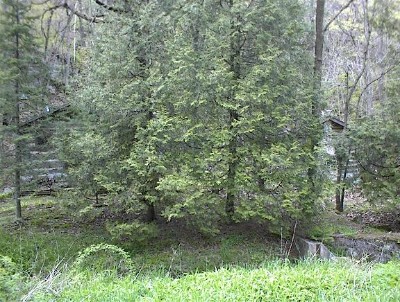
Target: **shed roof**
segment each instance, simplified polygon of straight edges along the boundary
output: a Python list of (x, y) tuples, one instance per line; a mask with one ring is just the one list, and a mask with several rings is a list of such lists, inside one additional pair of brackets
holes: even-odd
[(327, 123), (329, 122), (334, 129), (339, 130), (343, 130), (345, 127), (345, 122), (335, 117), (330, 117), (323, 121), (325, 122), (322, 123)]

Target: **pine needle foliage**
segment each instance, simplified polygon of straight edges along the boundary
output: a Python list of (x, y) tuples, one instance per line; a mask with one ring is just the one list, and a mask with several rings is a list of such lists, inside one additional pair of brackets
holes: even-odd
[(400, 110), (399, 95), (397, 80), (398, 70), (388, 82), (388, 100), (377, 105), (373, 114), (360, 118), (350, 131), (349, 138), (355, 148), (355, 152), (354, 156), (357, 160), (359, 169), (362, 189), (369, 201), (376, 204), (390, 204), (398, 206), (400, 201), (400, 159), (399, 155), (400, 151), (400, 132), (399, 128), (400, 120), (399, 114)]
[[(296, 1), (259, 0), (255, 1), (178, 1), (166, 2), (148, 1), (132, 8), (129, 13), (109, 15), (107, 22), (97, 28), (96, 37), (85, 69), (75, 85), (76, 95), (75, 107), (83, 114), (85, 127), (68, 135), (78, 144), (92, 148), (85, 158), (75, 162), (73, 147), (67, 150), (72, 173), (83, 183), (84, 179), (117, 194), (127, 209), (143, 209), (149, 221), (160, 215), (170, 220), (183, 220), (205, 233), (216, 234), (220, 223), (249, 220), (269, 221), (289, 228), (295, 221), (311, 215), (318, 197), (306, 175), (308, 166), (315, 165), (314, 154), (310, 153), (310, 137), (318, 137), (318, 121), (311, 115), (312, 87), (312, 61), (307, 48), (308, 38), (301, 5)], [(82, 168), (89, 164), (96, 175), (85, 178)]]
[(1, 179), (3, 183), (14, 188), (17, 218), (21, 218), (20, 193), (22, 186), (22, 177), (27, 169), (28, 148), (30, 136), (23, 129), (23, 124), (31, 117), (38, 113), (44, 106), (44, 100), (46, 93), (46, 87), (47, 73), (43, 63), (43, 57), (40, 52), (35, 37), (34, 17), (32, 17), (30, 1), (17, 1), (5, 0), (1, 2), (0, 15), (0, 46), (1, 50), (0, 59), (0, 113), (1, 123), (0, 127), (1, 147), (1, 158), (0, 163), (2, 171)]

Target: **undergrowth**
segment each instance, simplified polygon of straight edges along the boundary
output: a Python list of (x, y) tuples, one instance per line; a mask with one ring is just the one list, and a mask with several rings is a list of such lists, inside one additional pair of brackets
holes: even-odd
[[(274, 260), (281, 253), (280, 239), (266, 236), (264, 231), (248, 225), (235, 226), (222, 232), (218, 238), (205, 238), (186, 230), (179, 225), (159, 225), (161, 232), (156, 233), (147, 240), (130, 240), (137, 228), (123, 229), (123, 237), (108, 233), (105, 220), (85, 220), (74, 215), (80, 211), (73, 204), (54, 198), (30, 198), (23, 200), (24, 224), (13, 224), (14, 211), (11, 203), (0, 203), (0, 256), (4, 264), (0, 269), (0, 301), (98, 301), (389, 301), (400, 301), (398, 261), (382, 265), (357, 264), (351, 261), (332, 263), (314, 261), (294, 263)], [(88, 207), (83, 200), (81, 206)]]
[(119, 278), (109, 274), (94, 274), (83, 272), (79, 274), (66, 272), (58, 276), (58, 280), (52, 282), (51, 286), (38, 287), (35, 292), (31, 292), (29, 297), (30, 301), (159, 301), (305, 301), (383, 301), (387, 302), (400, 300), (400, 289), (398, 285), (400, 274), (397, 268), (399, 263), (394, 262), (375, 266), (350, 262), (334, 263), (311, 261), (302, 262), (295, 264), (279, 261), (265, 263), (259, 268), (227, 267), (210, 272), (189, 274), (176, 279), (162, 273), (150, 275), (138, 273)]

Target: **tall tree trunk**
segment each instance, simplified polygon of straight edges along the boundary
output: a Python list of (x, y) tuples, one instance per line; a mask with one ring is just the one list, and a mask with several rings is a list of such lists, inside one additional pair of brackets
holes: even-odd
[[(323, 61), (324, 34), (324, 20), (325, 4), (325, 0), (317, 0), (316, 12), (315, 31), (316, 32), (315, 36), (314, 51), (315, 51), (314, 58), (314, 96), (312, 102), (312, 106), (311, 110), (312, 114), (317, 121), (320, 115), (320, 109), (319, 103), (321, 92), (322, 71)], [(308, 170), (308, 176), (313, 188), (316, 186), (314, 182), (316, 174), (316, 169), (314, 165), (311, 165)], [(315, 135), (311, 135), (311, 139), (310, 146), (311, 151), (313, 154), (316, 146), (317, 146), (318, 142)]]
[(325, 4), (325, 0), (317, 0), (316, 14), (315, 29), (316, 33), (315, 38), (315, 46), (314, 51), (315, 49), (314, 60), (314, 85), (316, 96), (312, 105), (312, 114), (319, 117), (319, 109), (318, 103), (321, 86), (322, 74), (323, 59), (324, 37), (324, 20)]
[[(21, 153), (21, 147), (20, 138), (21, 134), (20, 123), (20, 86), (19, 79), (16, 79), (15, 86), (15, 95), (16, 101), (14, 114), (16, 131), (15, 148), (15, 175), (14, 186), (15, 186), (14, 197), (16, 208), (16, 217), (18, 220), (22, 219), (22, 215), (20, 195), (21, 189), (21, 173), (20, 168), (22, 156)], [(18, 65), (20, 58), (20, 39), (19, 34), (17, 31), (15, 34), (15, 58)], [(16, 23), (18, 27), (20, 24), (20, 18), (18, 8), (16, 14)]]
[[(232, 220), (235, 210), (235, 192), (238, 162), (237, 149), (237, 136), (234, 125), (239, 119), (239, 115), (236, 109), (229, 109), (229, 128), (231, 136), (229, 143), (229, 156), (227, 180), (227, 195), (225, 209), (228, 219)], [(241, 36), (240, 25), (237, 25), (233, 17), (232, 16), (231, 24), (232, 34), (230, 44), (230, 52), (231, 52), (229, 60), (230, 69), (233, 74), (233, 81), (236, 81), (240, 79), (240, 64)], [(231, 90), (231, 94), (229, 97), (229, 102), (233, 104), (235, 101), (235, 92)], [(233, 7), (233, 0), (229, 0), (229, 6), (231, 10)]]
[(71, 33), (70, 27), (74, 16), (74, 14), (70, 14), (67, 21), (66, 46), (65, 56), (64, 75), (64, 84), (67, 88), (69, 81), (69, 79), (71, 71), (70, 69), (71, 65), (71, 47), (73, 43), (71, 35), (75, 33)]
[[(349, 160), (351, 152), (350, 146), (348, 146), (347, 154), (347, 158), (343, 158), (337, 157), (337, 168), (336, 191), (335, 195), (336, 205), (336, 212), (344, 212), (344, 197), (346, 188), (344, 183), (347, 177), (348, 168), (349, 164)], [(342, 136), (346, 135), (350, 106), (350, 102), (351, 96), (349, 96), (350, 92), (349, 79), (349, 74), (346, 70), (346, 99), (344, 111), (344, 126), (341, 134)]]
[(50, 37), (50, 32), (52, 24), (52, 20), (54, 12), (54, 10), (51, 10), (50, 13), (50, 15), (46, 25), (46, 28), (45, 33), (43, 28), (43, 34), (45, 39), (45, 43), (44, 50), (46, 62), (49, 59), (48, 48)]
[[(153, 201), (147, 200), (146, 197), (144, 201), (147, 207), (146, 218), (147, 221), (150, 222), (155, 221), (156, 217), (155, 205)], [(145, 192), (144, 191), (144, 195), (148, 194), (150, 191), (153, 195), (157, 191), (156, 187), (159, 182), (160, 176), (155, 172), (150, 175), (149, 174), (150, 181), (149, 186)], [(150, 123), (155, 117), (154, 112), (153, 112), (150, 107), (147, 116), (146, 126), (147, 128)], [(149, 101), (151, 97), (150, 93), (147, 97)]]
[[(18, 220), (22, 219), (22, 213), (20, 196), (21, 194), (21, 171), (20, 167), (22, 159), (20, 138), (20, 127), (19, 114), (20, 116), (19, 109), (19, 98), (17, 93), (17, 100), (15, 108), (15, 121), (16, 127), (15, 154), (15, 174), (14, 187), (15, 185), (14, 197), (16, 208), (16, 217)], [(16, 93), (20, 92), (19, 91), (19, 85), (17, 81), (16, 86)]]
[[(236, 137), (237, 136), (233, 135), (229, 143), (229, 155), (230, 157), (228, 166), (227, 183), (227, 196), (225, 208), (226, 213), (229, 219), (231, 219), (235, 211), (235, 207), (234, 203), (235, 197), (235, 186), (236, 172), (238, 163), (237, 152), (237, 144)], [(231, 115), (229, 120), (230, 124), (230, 129), (233, 133), (233, 125), (238, 119), (238, 113), (234, 110), (230, 110), (229, 114)]]

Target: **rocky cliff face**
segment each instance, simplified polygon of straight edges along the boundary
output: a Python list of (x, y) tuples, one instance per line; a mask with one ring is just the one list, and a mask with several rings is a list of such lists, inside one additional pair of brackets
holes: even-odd
[(355, 259), (363, 259), (369, 261), (380, 262), (385, 263), (393, 259), (400, 259), (400, 246), (397, 242), (386, 239), (382, 239), (352, 238), (348, 238), (342, 235), (334, 236), (334, 248), (340, 249), (344, 251), (346, 256)]

